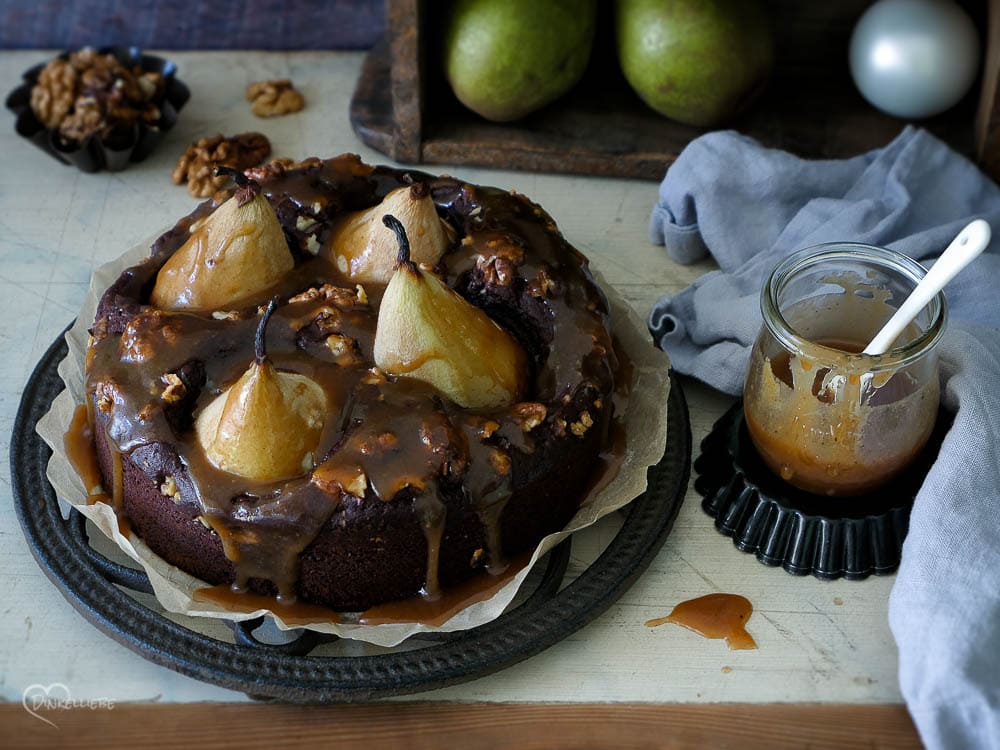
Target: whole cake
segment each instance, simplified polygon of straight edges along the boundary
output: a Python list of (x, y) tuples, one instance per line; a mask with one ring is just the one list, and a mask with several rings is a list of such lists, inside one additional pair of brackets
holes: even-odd
[(132, 531), (162, 558), (206, 582), (352, 611), (420, 594), (432, 596), (485, 570), (493, 573), (569, 521), (593, 480), (612, 425), (618, 365), (610, 331), (608, 306), (582, 255), (567, 243), (545, 211), (521, 195), (412, 171), (370, 166), (349, 155), (232, 173), (234, 188), (199, 207), (156, 241), (147, 260), (125, 271), (100, 299), (86, 361), (88, 406), (104, 487)]

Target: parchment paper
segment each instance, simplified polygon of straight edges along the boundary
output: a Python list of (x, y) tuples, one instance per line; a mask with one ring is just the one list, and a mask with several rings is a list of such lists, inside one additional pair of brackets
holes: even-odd
[(615, 291), (595, 273), (610, 302), (615, 336), (634, 365), (634, 382), (624, 418), (626, 433), (626, 457), (617, 477), (585, 501), (565, 529), (542, 539), (526, 567), (490, 598), (470, 605), (439, 627), (416, 623), (365, 625), (348, 621), (287, 625), (278, 614), (264, 609), (248, 612), (231, 612), (214, 603), (193, 600), (193, 592), (208, 585), (156, 556), (137, 535), (122, 536), (113, 509), (105, 503), (87, 504), (88, 492), (67, 456), (63, 441), (76, 407), (84, 401), (84, 359), (88, 335), (100, 297), (124, 269), (145, 259), (156, 235), (117, 259), (98, 268), (92, 276), (89, 292), (73, 327), (66, 334), (69, 352), (57, 370), (67, 386), (35, 429), (53, 451), (46, 473), (58, 496), (76, 508), (146, 571), (159, 603), (168, 611), (192, 616), (244, 620), (270, 614), (280, 629), (304, 628), (390, 647), (417, 633), (460, 630), (478, 626), (498, 617), (513, 599), (534, 564), (567, 536), (596, 522), (600, 518), (624, 506), (646, 489), (646, 469), (662, 457), (666, 444), (669, 361), (665, 353), (653, 346), (644, 323)]

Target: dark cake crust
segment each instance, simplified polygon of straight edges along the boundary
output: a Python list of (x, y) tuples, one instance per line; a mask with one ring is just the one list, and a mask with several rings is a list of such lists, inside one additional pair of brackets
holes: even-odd
[[(543, 420), (522, 434), (515, 409), (472, 417), (428, 394), (427, 409), (467, 436), (451, 440), (437, 480), (423, 493), (406, 486), (390, 497), (380, 497), (369, 487), (362, 498), (343, 492), (331, 494), (327, 510), (310, 515), (317, 521), (297, 558), (293, 591), (300, 599), (343, 611), (356, 611), (423, 592), (431, 581), (431, 546), (421, 507), (428, 494), (434, 493), (445, 511), (435, 576), (445, 588), (533, 547), (542, 537), (565, 526), (586, 490), (608, 437), (617, 364), (611, 341), (606, 301), (587, 271), (585, 258), (565, 242), (549, 216), (521, 196), (410, 171), (368, 167), (350, 155), (287, 171), (279, 168), (257, 175), (281, 222), (299, 269), (313, 269), (310, 242), (323, 242), (330, 225), (341, 214), (375, 205), (393, 188), (425, 181), (442, 217), (457, 229), (459, 238), (442, 260), (438, 271), (455, 290), (487, 312), (519, 340), (531, 360), (532, 386), (526, 402), (545, 405)], [(217, 387), (212, 363), (193, 358), (174, 368), (186, 387), (186, 398), (165, 406), (159, 431), (144, 427), (133, 413), (135, 401), (118, 362), (126, 337), (150, 337), (165, 327), (164, 318), (147, 304), (158, 269), (187, 238), (191, 224), (215, 208), (207, 202), (156, 241), (149, 260), (125, 271), (101, 298), (93, 331), (95, 343), (88, 355), (88, 388), (99, 462), (106, 486), (115, 485), (116, 462), (120, 461), (119, 513), (158, 556), (212, 585), (241, 581), (239, 567), (227, 558), (219, 531), (236, 527), (266, 536), (277, 521), (252, 526), (238, 510), (226, 511), (208, 501), (192, 479), (190, 434), (193, 415)], [(483, 462), (486, 450), (509, 457), (509, 475), (492, 483)], [(251, 590), (272, 595), (281, 587), (279, 577), (241, 576)], [(307, 273), (280, 292), (283, 300), (316, 283)], [(334, 460), (356, 427), (348, 426), (323, 459)], [(470, 439), (467, 425), (494, 419), (497, 427)], [(311, 328), (307, 326), (287, 345), (307, 350)], [(492, 506), (482, 499), (503, 486), (503, 502)], [(325, 499), (309, 484), (309, 509)], [(360, 335), (362, 354), (371, 360), (370, 342)], [(349, 289), (352, 285), (333, 274), (327, 281)], [(306, 236), (301, 216), (315, 224)], [(256, 305), (244, 312), (251, 324)], [(235, 507), (246, 498), (233, 497), (229, 503)]]

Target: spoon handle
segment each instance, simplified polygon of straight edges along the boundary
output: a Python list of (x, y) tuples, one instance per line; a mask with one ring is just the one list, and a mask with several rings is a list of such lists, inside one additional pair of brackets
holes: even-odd
[(969, 223), (954, 239), (904, 302), (863, 351), (867, 355), (877, 356), (886, 352), (897, 337), (916, 316), (941, 290), (950, 280), (983, 251), (990, 241), (991, 231), (989, 224), (980, 218)]

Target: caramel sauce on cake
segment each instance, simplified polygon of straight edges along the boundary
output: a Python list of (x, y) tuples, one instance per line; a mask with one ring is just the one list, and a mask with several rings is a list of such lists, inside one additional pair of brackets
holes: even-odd
[[(503, 578), (510, 575), (509, 555), (518, 555), (568, 519), (585, 490), (600, 453), (610, 465), (625, 450), (619, 438), (607, 453), (615, 402), (617, 360), (610, 334), (608, 304), (586, 269), (586, 260), (562, 238), (549, 216), (519, 195), (411, 172), (369, 167), (349, 155), (263, 178), (263, 193), (276, 211), (296, 263), (275, 285), (219, 311), (156, 310), (148, 300), (159, 269), (214, 209), (207, 203), (158, 240), (148, 261), (125, 271), (101, 300), (88, 354), (87, 387), (103, 478), (125, 459), (125, 513), (142, 517), (135, 529), (159, 555), (213, 583), (276, 596), (287, 605), (299, 598), (343, 609), (419, 594), (439, 598), (446, 579), (454, 585), (484, 569)], [(491, 317), (527, 353), (528, 384), (518, 403), (486, 410), (462, 409), (425, 382), (379, 371), (371, 360), (384, 284), (354, 284), (323, 249), (338, 216), (377, 205), (389, 191), (415, 181), (425, 182), (440, 216), (458, 236), (435, 268), (447, 285)], [(255, 358), (255, 337), (263, 304), (274, 297), (278, 304), (262, 333), (273, 372), (295, 374), (319, 385), (328, 405), (315, 450), (304, 456), (301, 475), (278, 481), (252, 480), (218, 469), (199, 443), (192, 424), (205, 408), (241, 378)], [(399, 564), (399, 588), (365, 594), (365, 574)], [(180, 531), (160, 528), (155, 488), (172, 523), (191, 522)], [(224, 551), (226, 572), (214, 561), (213, 545)], [(188, 546), (176, 544), (178, 534), (199, 536)], [(352, 538), (350, 549), (333, 543), (341, 536)], [(409, 544), (415, 532), (423, 541), (421, 551)], [(327, 594), (343, 583), (352, 594)], [(418, 567), (392, 557), (420, 558)], [(479, 356), (492, 356), (488, 343)]]
[(375, 606), (362, 613), (359, 618), (360, 624), (373, 625), (415, 622), (435, 627), (443, 625), (455, 615), (469, 606), (492, 597), (521, 571), (530, 561), (530, 553), (509, 562), (500, 573), (480, 575), (434, 596), (420, 596)]
[(103, 503), (115, 508), (119, 531), (123, 536), (128, 537), (131, 532), (130, 524), (121, 512), (122, 482), (120, 453), (113, 456), (112, 485), (112, 496), (103, 489), (103, 479), (95, 450), (93, 429), (87, 405), (77, 405), (70, 426), (64, 437), (64, 447), (71, 464), (83, 482), (88, 494), (88, 504)]

